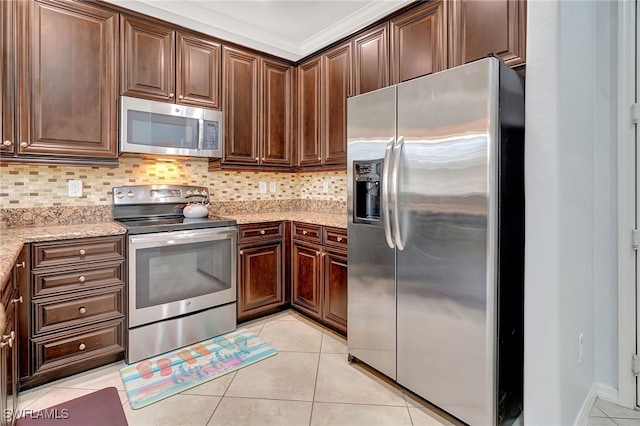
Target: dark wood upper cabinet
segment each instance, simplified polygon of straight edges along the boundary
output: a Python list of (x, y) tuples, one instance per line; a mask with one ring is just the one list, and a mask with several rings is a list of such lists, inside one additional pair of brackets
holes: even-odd
[(448, 3), (450, 8), (449, 19), (451, 61), (451, 67), (470, 62), (485, 57), (491, 52), (500, 58), (509, 66), (517, 66), (525, 63), (526, 9), (526, 0), (496, 0), (492, 1), (472, 0), (452, 0)]
[(346, 164), (346, 100), (352, 91), (352, 45), (350, 40), (298, 66), (298, 166), (309, 166)]
[(298, 103), (298, 165), (302, 166), (322, 164), (321, 141), (321, 113), (322, 109), (321, 92), (321, 67), (322, 57), (316, 57), (299, 65), (297, 69), (298, 75), (297, 81), (298, 85), (297, 99)]
[(267, 59), (262, 59), (262, 82), (261, 141), (260, 145), (261, 165), (275, 165), (290, 166), (292, 162), (291, 154), (292, 140), (292, 104), (293, 100), (292, 83), (293, 68), (289, 63)]
[(2, 1), (0, 4), (0, 48), (1, 46), (0, 66), (0, 152), (13, 153), (17, 144), (16, 140), (15, 117), (15, 65), (16, 57), (15, 53), (17, 48), (15, 36), (16, 2), (12, 1)]
[(122, 54), (121, 93), (122, 95), (215, 109), (221, 109), (220, 95), (221, 89), (220, 65), (221, 57), (221, 45), (213, 40), (174, 30), (173, 28), (126, 16), (121, 17)]
[(353, 43), (354, 55), (354, 64), (353, 68), (354, 80), (354, 95), (366, 93), (389, 85), (389, 51), (388, 22), (383, 25), (373, 29), (355, 38)]
[(121, 95), (140, 97), (157, 100), (173, 100), (175, 96), (175, 33), (172, 29), (145, 21), (126, 16), (122, 16), (120, 28), (122, 41)]
[(16, 154), (34, 154), (73, 157), (92, 157), (117, 158), (117, 76), (118, 14), (89, 4), (74, 2), (17, 2), (18, 13), (17, 30), (19, 47), (17, 54), (18, 73), (16, 78), (18, 126)]
[(221, 78), (220, 73), (221, 45), (218, 43), (178, 32), (176, 38), (176, 85), (177, 103), (188, 105), (200, 106), (219, 110), (221, 106), (220, 99), (220, 90)]
[(323, 155), (324, 164), (346, 164), (347, 154), (347, 97), (351, 95), (352, 84), (351, 80), (352, 74), (352, 46), (350, 42), (332, 49), (323, 55), (324, 66), (323, 87), (324, 100), (323, 107), (323, 140), (324, 144)]
[(259, 117), (258, 113), (259, 73), (259, 65), (260, 57), (247, 51), (223, 46), (223, 84), (224, 90), (223, 99), (225, 146), (225, 150), (223, 162), (238, 164), (259, 164), (258, 145)]
[(390, 21), (391, 43), (391, 85), (443, 70), (447, 67), (447, 9), (443, 0), (437, 0), (424, 4), (395, 18)]

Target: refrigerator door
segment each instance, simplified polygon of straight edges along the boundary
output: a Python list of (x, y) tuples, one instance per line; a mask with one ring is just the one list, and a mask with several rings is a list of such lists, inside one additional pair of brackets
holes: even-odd
[[(348, 162), (347, 167), (348, 243), (348, 353), (392, 378), (396, 379), (396, 300), (395, 277), (395, 250), (389, 247), (385, 233), (385, 226), (376, 226), (364, 223), (354, 223), (354, 161), (375, 160), (384, 160), (387, 147), (393, 144), (396, 132), (396, 86), (382, 89), (347, 99)], [(388, 207), (381, 202), (380, 211), (382, 224), (389, 221)], [(385, 162), (382, 175), (386, 175), (388, 170)], [(392, 235), (387, 227), (388, 236)], [(386, 185), (384, 178), (381, 185)]]
[(496, 223), (496, 148), (498, 101), (498, 62), (489, 58), (401, 84), (398, 88), (398, 139), (404, 137), (398, 171), (399, 237), (404, 248), (398, 251), (397, 382), (467, 423), (474, 425), (495, 424), (495, 346), (496, 315), (495, 311)]

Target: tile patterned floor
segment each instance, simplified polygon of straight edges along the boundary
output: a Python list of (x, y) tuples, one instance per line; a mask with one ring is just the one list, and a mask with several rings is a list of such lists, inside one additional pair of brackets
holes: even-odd
[[(453, 425), (452, 421), (430, 409), (401, 390), (358, 365), (348, 363), (345, 339), (290, 310), (279, 314), (240, 325), (251, 330), (278, 351), (277, 355), (138, 410), (131, 410), (119, 374), (121, 363), (113, 364), (23, 392), (19, 396), (19, 409), (40, 410), (109, 386), (117, 387), (130, 426), (206, 426), (242, 425), (277, 426), (302, 425), (314, 426), (329, 425), (398, 425), (432, 426)], [(640, 411), (629, 410), (598, 399), (590, 413), (588, 426), (638, 426), (640, 422)]]
[(395, 387), (358, 365), (347, 363), (346, 342), (343, 338), (307, 319), (294, 311), (290, 310), (276, 315), (239, 325), (251, 330), (278, 351), (277, 355), (138, 410), (131, 410), (119, 374), (121, 363), (113, 364), (23, 392), (19, 396), (19, 409), (39, 410), (110, 386), (117, 387), (130, 426), (225, 425), (277, 425), (281, 426), (298, 425), (318, 426), (325, 425), (407, 425), (441, 426), (454, 424)]

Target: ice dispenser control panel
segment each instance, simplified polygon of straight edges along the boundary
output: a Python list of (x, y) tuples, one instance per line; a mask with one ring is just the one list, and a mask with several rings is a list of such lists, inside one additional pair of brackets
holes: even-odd
[(354, 223), (367, 223), (375, 225), (381, 225), (380, 216), (381, 180), (382, 167), (383, 159), (378, 160), (354, 161), (354, 210), (354, 215), (353, 219)]

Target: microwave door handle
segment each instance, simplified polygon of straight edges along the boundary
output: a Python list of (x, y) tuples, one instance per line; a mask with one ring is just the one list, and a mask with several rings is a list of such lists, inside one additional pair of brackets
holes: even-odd
[(198, 150), (203, 150), (204, 140), (204, 120), (205, 119), (201, 118), (197, 121), (199, 121), (198, 128)]

